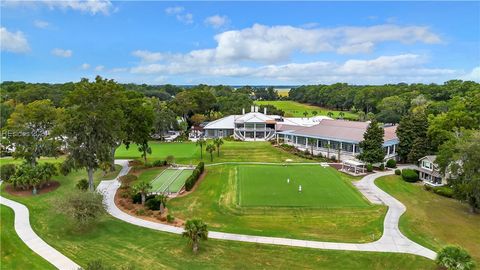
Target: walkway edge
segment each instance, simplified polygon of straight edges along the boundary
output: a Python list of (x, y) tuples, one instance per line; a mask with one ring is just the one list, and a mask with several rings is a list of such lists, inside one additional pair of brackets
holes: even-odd
[(0, 196), (0, 204), (4, 205), (10, 208), (14, 211), (14, 227), (17, 234), (24, 243), (33, 251), (46, 260), (58, 269), (75, 270), (82, 268), (70, 259), (48, 244), (34, 232), (30, 224), (28, 208), (24, 205)]

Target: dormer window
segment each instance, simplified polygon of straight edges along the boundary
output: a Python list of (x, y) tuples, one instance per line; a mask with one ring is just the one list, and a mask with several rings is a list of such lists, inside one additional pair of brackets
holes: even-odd
[(432, 169), (432, 163), (428, 161), (424, 160), (423, 162), (422, 160), (422, 167), (428, 169)]

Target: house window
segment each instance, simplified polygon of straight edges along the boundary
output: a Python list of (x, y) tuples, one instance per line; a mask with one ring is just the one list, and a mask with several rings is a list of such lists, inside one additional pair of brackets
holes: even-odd
[(424, 160), (423, 162), (422, 160), (422, 167), (428, 169), (432, 169), (432, 163), (429, 162)]

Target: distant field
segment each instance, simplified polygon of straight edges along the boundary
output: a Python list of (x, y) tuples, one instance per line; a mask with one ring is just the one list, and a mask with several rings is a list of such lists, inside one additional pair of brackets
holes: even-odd
[[(259, 105), (272, 105), (279, 109), (285, 111), (285, 116), (290, 117), (304, 117), (303, 113), (306, 111), (309, 114), (306, 116), (310, 117), (313, 116), (312, 112), (317, 111), (319, 115), (326, 115), (330, 112), (332, 112), (335, 119), (339, 116), (340, 111), (331, 110), (324, 108), (320, 107), (287, 100), (288, 101), (256, 101), (255, 103)], [(344, 111), (344, 118), (349, 119), (357, 119), (357, 115), (347, 111)]]
[[(302, 166), (289, 166), (250, 165), (246, 166), (238, 166), (239, 204), (242, 206), (269, 206), (292, 207), (369, 207), (368, 203), (353, 188), (340, 178), (340, 175), (331, 168), (324, 168), (318, 165)], [(302, 192), (298, 192), (300, 184), (302, 188)]]
[(288, 96), (290, 89), (280, 88), (274, 90), (278, 91), (277, 92), (279, 96), (284, 97), (288, 97)]

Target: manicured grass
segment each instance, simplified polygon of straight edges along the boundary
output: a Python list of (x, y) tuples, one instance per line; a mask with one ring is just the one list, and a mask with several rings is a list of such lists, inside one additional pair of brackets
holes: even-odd
[(169, 191), (172, 192), (179, 192), (181, 188), (185, 185), (186, 180), (192, 175), (193, 170), (183, 170), (180, 174), (175, 180), (169, 187)]
[(163, 187), (165, 188), (166, 184), (167, 186), (171, 180), (172, 180), (177, 176), (178, 170), (168, 169), (166, 169), (158, 175), (155, 175), (151, 183), (153, 192), (154, 191), (159, 191), (160, 188)]
[[(73, 229), (71, 223), (61, 214), (55, 211), (57, 201), (75, 190), (74, 185), (80, 179), (86, 177), (85, 171), (72, 172), (68, 177), (59, 176), (55, 179), (61, 182), (61, 186), (53, 192), (31, 197), (13, 197), (2, 190), (2, 195), (13, 199), (27, 205), (31, 213), (31, 223), (37, 233), (48, 243), (84, 267), (90, 261), (99, 259), (117, 268), (130, 264), (135, 265), (136, 269), (151, 269), (153, 265), (158, 269), (267, 269), (275, 268), (288, 269), (296, 268), (307, 269), (434, 269), (434, 262), (418, 256), (402, 254), (359, 252), (333, 251), (265, 245), (227, 241), (211, 240), (201, 243), (201, 248), (198, 255), (193, 254), (185, 239), (180, 236), (156, 231), (132, 225), (115, 219), (109, 216), (103, 218), (96, 224), (81, 231)], [(4, 257), (2, 252), (2, 269), (32, 269), (28, 267), (4, 267), (4, 263), (8, 258)], [(6, 234), (2, 233), (2, 241), (10, 241), (15, 234)], [(9, 226), (8, 217), (1, 221), (2, 227)], [(23, 259), (33, 260), (31, 256), (20, 253), (17, 257), (25, 256)], [(96, 179), (99, 179), (99, 173), (96, 173)], [(43, 269), (49, 268), (39, 265)]]
[(399, 176), (388, 176), (377, 179), (376, 184), (385, 191), (392, 195), (406, 205), (407, 209), (406, 213), (400, 218), (400, 228), (403, 233), (413, 240), (421, 244), (438, 251), (439, 249), (448, 244), (453, 244), (463, 246), (480, 264), (480, 214), (470, 214), (467, 205), (461, 203), (456, 200), (444, 197), (425, 190), (418, 184), (403, 182)]
[[(24, 161), (24, 159), (15, 159), (11, 157), (3, 157), (1, 158), (0, 159), (0, 165), (9, 164), (14, 164), (18, 165), (23, 163)], [(48, 157), (44, 157), (40, 158), (38, 162), (41, 163), (49, 162), (50, 163), (60, 163), (64, 161), (65, 160), (65, 156), (61, 156), (57, 158)]]
[[(333, 118), (339, 117), (340, 111), (332, 110), (312, 105), (305, 104), (293, 101), (287, 100), (289, 101), (255, 101), (256, 104), (261, 105), (272, 105), (279, 109), (285, 111), (285, 117), (304, 117), (303, 113), (306, 111), (308, 113), (307, 117), (313, 117), (312, 111), (317, 111), (319, 115), (327, 115), (329, 111), (333, 113)], [(350, 119), (354, 120), (358, 118), (357, 115), (347, 111), (343, 111), (345, 119)]]
[[(337, 208), (346, 207), (368, 207), (369, 205), (356, 190), (354, 190), (350, 183), (343, 181), (339, 174), (332, 167), (324, 168), (319, 165), (307, 165), (303, 166), (295, 165), (246, 165), (237, 167), (238, 173), (238, 191), (239, 205), (244, 206), (269, 206), (312, 207), (333, 207)], [(303, 188), (299, 193), (299, 186)], [(286, 179), (290, 179), (289, 184)]]
[(14, 211), (8, 207), (2, 205), (0, 206), (1, 224), (0, 230), (1, 234), (0, 241), (1, 264), (0, 262), (1, 269), (56, 269), (55, 267), (34, 252), (19, 238), (14, 229)]
[[(240, 207), (237, 202), (237, 189), (238, 185), (237, 178), (238, 169), (244, 165), (224, 165), (218, 166), (206, 167), (207, 174), (195, 191), (187, 196), (171, 199), (168, 204), (169, 212), (180, 219), (199, 218), (204, 220), (213, 228), (220, 231), (258, 235), (329, 241), (360, 242), (369, 242), (380, 237), (383, 230), (383, 219), (387, 207), (376, 205), (369, 205), (365, 202), (359, 201), (355, 207), (326, 207), (322, 208), (308, 207)], [(350, 185), (347, 181), (352, 181), (341, 174), (343, 183)], [(275, 178), (266, 173), (267, 181)], [(355, 202), (355, 193), (350, 194)], [(286, 185), (286, 179), (282, 176), (284, 183), (279, 183)], [(289, 165), (294, 166), (304, 166), (302, 165)], [(348, 186), (343, 188), (348, 190)]]
[[(289, 153), (273, 146), (268, 142), (247, 142), (225, 141), (220, 150), (220, 158), (215, 152), (213, 162), (210, 161), (210, 157), (203, 146), (203, 159), (201, 159), (200, 151), (200, 147), (193, 142), (173, 143), (164, 143), (152, 141), (150, 143), (152, 150), (152, 154), (148, 156), (148, 161), (159, 160), (164, 160), (167, 156), (172, 155), (175, 157), (175, 162), (179, 164), (194, 165), (201, 161), (207, 163), (230, 162), (234, 161), (241, 162), (251, 161), (264, 162), (283, 162), (287, 159), (291, 159), (295, 162), (312, 162)], [(128, 151), (123, 145), (116, 150), (116, 158), (123, 159), (141, 159), (140, 153), (135, 145), (131, 145)]]

